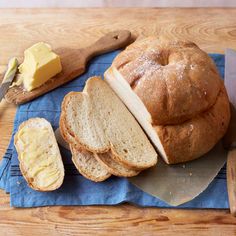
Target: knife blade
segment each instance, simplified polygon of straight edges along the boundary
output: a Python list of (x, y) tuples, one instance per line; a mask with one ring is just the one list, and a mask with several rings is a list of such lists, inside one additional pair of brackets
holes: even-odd
[(14, 57), (10, 59), (8, 64), (7, 69), (3, 78), (0, 88), (0, 102), (4, 97), (14, 78), (18, 68), (18, 60)]
[(231, 49), (227, 49), (225, 53), (225, 84), (227, 92), (229, 97), (230, 103), (231, 117), (229, 126), (227, 131), (224, 137), (223, 142), (225, 148), (228, 149), (227, 160), (227, 184), (229, 203), (230, 207), (230, 211), (232, 215), (236, 216), (236, 51)]

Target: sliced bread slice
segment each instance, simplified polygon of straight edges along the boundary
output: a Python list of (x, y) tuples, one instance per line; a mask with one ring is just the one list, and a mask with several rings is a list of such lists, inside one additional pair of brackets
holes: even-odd
[(74, 164), (78, 170), (84, 177), (93, 181), (98, 182), (103, 181), (110, 177), (111, 175), (105, 167), (98, 162), (92, 153), (85, 150), (79, 150), (71, 145), (70, 146), (70, 147), (72, 155), (72, 160)]
[(62, 115), (64, 118), (64, 122), (69, 132), (76, 140), (80, 145), (91, 152), (102, 153), (109, 151), (122, 163), (129, 168), (133, 168), (142, 169), (150, 167), (157, 163), (157, 154), (144, 132), (135, 119), (107, 83), (98, 77), (92, 77), (87, 82), (83, 92), (72, 92), (66, 95), (62, 104)]
[(52, 128), (50, 123), (46, 120), (42, 118), (32, 118), (20, 124), (18, 131), (15, 135), (14, 139), (14, 143), (18, 154), (18, 157), (22, 174), (28, 183), (30, 187), (36, 190), (41, 191), (51, 191), (56, 189), (60, 187), (63, 181), (64, 177), (64, 168), (61, 156), (55, 136)]
[(99, 182), (104, 180), (110, 177), (111, 174), (108, 171), (104, 166), (100, 164), (94, 156), (93, 153), (86, 150), (79, 145), (78, 144), (74, 138), (74, 137), (69, 134), (64, 124), (63, 120), (64, 120), (62, 115), (61, 115), (59, 124), (60, 128), (60, 132), (65, 141), (69, 144), (72, 155), (72, 160), (74, 164), (77, 169), (84, 177), (96, 182)]
[(111, 152), (107, 152), (107, 153), (98, 154), (94, 153), (94, 155), (98, 162), (102, 165), (112, 174), (116, 176), (123, 177), (130, 177), (138, 175), (141, 172), (138, 170), (136, 170), (128, 168), (124, 166), (118, 162), (113, 159), (112, 156)]
[[(140, 171), (127, 168), (120, 163), (116, 161), (112, 158), (114, 156), (109, 152), (107, 152), (103, 154), (98, 154), (87, 151), (87, 156), (90, 152), (91, 156), (93, 155), (100, 164), (110, 173), (116, 176), (129, 177), (136, 176)], [(72, 144), (78, 151), (81, 149), (77, 144), (75, 139), (71, 136), (70, 135), (67, 131), (63, 121), (63, 117), (61, 115), (60, 120), (60, 128), (61, 134), (65, 141)]]

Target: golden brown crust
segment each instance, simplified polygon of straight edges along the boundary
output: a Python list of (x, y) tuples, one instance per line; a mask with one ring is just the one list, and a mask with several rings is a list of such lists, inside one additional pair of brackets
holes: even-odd
[[(223, 83), (212, 59), (195, 44), (187, 41), (171, 41), (161, 38), (157, 38), (149, 37), (136, 42), (128, 47), (115, 58), (111, 68), (116, 68), (131, 87), (139, 97), (151, 116), (151, 122), (145, 121), (151, 123), (152, 127), (157, 134), (162, 146), (161, 154), (164, 160), (170, 164), (178, 163), (192, 160), (201, 156), (207, 152), (222, 138), (226, 131), (229, 123), (230, 117), (229, 100)], [(112, 79), (121, 80), (117, 75), (110, 73), (109, 83), (116, 87), (119, 95), (119, 83), (112, 83)], [(133, 111), (139, 111), (136, 102), (126, 104), (136, 107)], [(127, 90), (127, 96), (123, 96), (124, 101), (130, 97)], [(154, 142), (157, 148), (160, 146), (158, 142)]]
[(65, 141), (69, 144), (72, 144), (74, 148), (76, 148), (78, 150), (83, 150), (83, 146), (82, 148), (81, 145), (77, 142), (76, 141), (74, 137), (68, 132), (67, 127), (66, 127), (64, 122), (64, 118), (63, 114), (61, 114), (59, 122), (59, 125), (60, 133)]
[(158, 125), (177, 124), (185, 121), (210, 108), (215, 102), (220, 89), (220, 76), (214, 63), (211, 58), (194, 43), (186, 41), (170, 41), (163, 38), (150, 38), (152, 37), (137, 41), (128, 47), (115, 58), (113, 64), (131, 86), (136, 94), (139, 96), (150, 113), (152, 117), (152, 125)]
[(229, 123), (230, 117), (230, 109), (228, 99), (226, 92), (224, 88), (222, 88), (215, 104), (211, 108), (192, 119), (178, 125), (158, 126), (154, 127), (164, 147), (166, 154), (168, 157), (168, 163), (173, 164), (188, 161), (195, 159), (204, 154), (213, 148), (214, 146), (226, 132)]

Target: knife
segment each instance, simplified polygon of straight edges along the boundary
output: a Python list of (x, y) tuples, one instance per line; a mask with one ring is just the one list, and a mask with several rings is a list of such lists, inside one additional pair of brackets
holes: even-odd
[(227, 184), (229, 203), (230, 207), (230, 211), (232, 215), (236, 216), (236, 51), (231, 49), (226, 49), (225, 58), (225, 84), (228, 95), (229, 96), (231, 113), (231, 117), (229, 126), (225, 136), (224, 135), (223, 143), (224, 147), (228, 150), (227, 159)]
[(3, 78), (0, 88), (0, 102), (4, 97), (14, 78), (18, 68), (18, 60), (14, 57), (10, 59), (8, 64), (7, 69)]

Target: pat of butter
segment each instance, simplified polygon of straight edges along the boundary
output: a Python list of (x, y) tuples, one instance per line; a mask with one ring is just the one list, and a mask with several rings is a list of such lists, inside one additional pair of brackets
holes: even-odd
[(38, 186), (44, 187), (48, 187), (55, 183), (58, 179), (60, 172), (57, 165), (57, 158), (56, 153), (50, 150), (50, 133), (47, 128), (41, 129), (24, 127), (19, 131), (18, 138), (21, 144), (21, 149), (24, 150), (18, 158), (23, 161), (25, 170), (27, 169), (28, 176), (38, 182)]
[(57, 54), (53, 52), (51, 48), (48, 44), (42, 42), (38, 42), (40, 43), (37, 43), (31, 47), (25, 50), (24, 55), (24, 59), (23, 63), (19, 66), (20, 77), (20, 81), (22, 81), (24, 86), (27, 91), (30, 91), (38, 87), (39, 87), (51, 78), (57, 74), (61, 72), (62, 68), (60, 60), (60, 58)]

